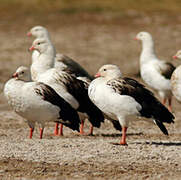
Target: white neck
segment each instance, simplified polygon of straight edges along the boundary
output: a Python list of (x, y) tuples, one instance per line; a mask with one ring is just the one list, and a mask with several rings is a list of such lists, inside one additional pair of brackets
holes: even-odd
[(146, 40), (142, 41), (142, 50), (140, 58), (140, 63), (143, 64), (146, 62), (147, 62), (154, 59), (156, 60), (157, 59), (154, 48), (154, 43), (152, 39), (148, 39), (150, 40)]
[(39, 54), (40, 55), (36, 57), (38, 58), (32, 62), (31, 69), (32, 79), (35, 81), (37, 81), (38, 76), (41, 74), (54, 67), (55, 59), (55, 53), (56, 55), (55, 49), (52, 45), (52, 47), (50, 46), (46, 51)]

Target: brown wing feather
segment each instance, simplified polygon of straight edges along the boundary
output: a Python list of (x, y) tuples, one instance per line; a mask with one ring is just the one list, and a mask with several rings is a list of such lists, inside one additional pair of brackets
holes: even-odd
[(175, 69), (175, 68), (172, 64), (168, 62), (164, 62), (163, 66), (160, 66), (160, 69), (161, 73), (166, 79), (170, 79), (172, 74)]
[(107, 85), (111, 87), (115, 92), (120, 94), (123, 95), (128, 95), (133, 97), (135, 94), (139, 94), (140, 95), (144, 89), (144, 86), (135, 80), (130, 78), (119, 78), (117, 79), (113, 79), (107, 82)]

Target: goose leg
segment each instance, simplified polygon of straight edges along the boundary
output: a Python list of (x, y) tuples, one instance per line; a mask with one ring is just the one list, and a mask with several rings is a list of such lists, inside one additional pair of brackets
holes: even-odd
[(169, 98), (168, 101), (168, 109), (171, 113), (172, 111), (172, 105), (171, 107), (172, 103), (172, 98)]
[(58, 129), (59, 123), (56, 123), (54, 133), (54, 135), (58, 135)]
[(120, 145), (127, 145), (126, 140), (126, 135), (127, 127), (123, 127), (122, 130), (122, 137), (120, 143)]
[(89, 135), (93, 135), (93, 125), (91, 125), (90, 128)]
[(84, 133), (84, 129), (83, 131), (84, 125), (84, 120), (81, 120), (80, 133), (81, 134), (83, 135)]
[(63, 124), (60, 124), (60, 128), (59, 135), (62, 136), (63, 136)]
[(32, 139), (34, 128), (30, 128), (30, 133), (29, 138)]
[(40, 128), (40, 139), (42, 139), (43, 135), (44, 128)]

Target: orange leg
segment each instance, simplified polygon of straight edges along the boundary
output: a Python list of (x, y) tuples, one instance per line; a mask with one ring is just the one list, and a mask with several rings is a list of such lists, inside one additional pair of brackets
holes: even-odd
[(93, 126), (91, 124), (90, 128), (89, 135), (93, 135)]
[(58, 129), (59, 123), (56, 123), (54, 133), (54, 135), (58, 135)]
[(29, 138), (32, 139), (34, 128), (30, 128), (30, 133)]
[(126, 135), (127, 127), (123, 127), (122, 130), (122, 137), (120, 143), (120, 145), (127, 145), (126, 140)]
[(82, 120), (81, 122), (80, 133), (81, 134), (83, 135), (84, 133), (84, 129), (83, 131), (84, 125), (84, 121)]
[(40, 129), (40, 139), (42, 139), (43, 134), (43, 130), (45, 129), (41, 128)]
[(168, 109), (170, 112), (174, 112), (172, 110), (172, 105), (171, 107), (172, 102), (172, 98), (169, 98), (168, 101)]
[(59, 135), (62, 136), (63, 136), (63, 124), (60, 124), (60, 128)]

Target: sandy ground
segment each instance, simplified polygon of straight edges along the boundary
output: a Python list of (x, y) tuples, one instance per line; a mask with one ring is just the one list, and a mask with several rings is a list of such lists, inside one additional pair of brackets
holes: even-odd
[[(25, 121), (11, 110), (4, 99), (2, 92), (4, 84), (11, 76), (18, 66), (23, 65), (30, 65), (31, 61), (31, 55), (28, 51), (33, 39), (26, 38), (26, 32), (34, 25), (31, 20), (27, 20), (21, 28), (15, 23), (9, 24), (5, 22), (0, 24), (1, 51), (0, 56), (0, 145), (0, 179), (102, 179), (180, 179), (181, 175), (181, 121), (180, 117), (181, 113), (181, 107), (173, 98), (173, 108), (176, 119), (174, 125), (167, 125), (170, 136), (164, 136), (155, 125), (144, 121), (140, 121), (132, 122), (128, 131), (128, 146), (118, 146), (111, 144), (120, 141), (120, 132), (115, 130), (107, 120), (100, 129), (95, 129), (94, 136), (81, 136), (77, 133), (65, 128), (63, 137), (57, 137), (53, 136), (54, 123), (47, 124), (43, 139), (39, 140), (39, 136), (38, 125), (32, 140), (28, 139), (29, 128)], [(96, 22), (89, 21), (89, 17), (81, 22), (76, 19), (73, 21), (68, 16), (66, 23), (62, 22), (56, 25), (52, 23), (48, 25), (44, 23), (49, 30), (57, 51), (65, 54), (75, 59), (93, 75), (102, 64), (113, 63), (119, 65), (124, 75), (135, 78), (141, 81), (137, 75), (139, 71), (139, 56), (141, 49), (140, 43), (132, 40), (139, 31), (148, 31), (152, 33), (154, 37), (156, 45), (156, 51), (159, 57), (166, 60), (171, 61), (171, 57), (180, 47), (181, 42), (180, 35), (180, 26), (174, 23), (168, 24), (165, 16), (149, 18), (146, 16), (140, 18), (136, 18), (129, 23), (116, 21), (114, 23), (108, 20), (104, 21), (100, 17), (96, 17)], [(85, 131), (88, 131), (89, 125), (87, 122)], [(178, 65), (177, 61), (173, 64)]]

